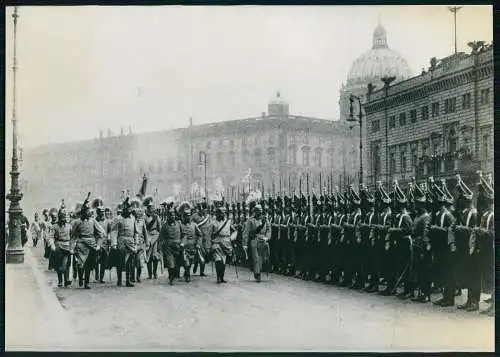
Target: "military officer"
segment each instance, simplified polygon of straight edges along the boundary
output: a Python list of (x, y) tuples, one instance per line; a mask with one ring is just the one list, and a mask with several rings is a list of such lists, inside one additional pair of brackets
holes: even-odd
[(200, 277), (206, 277), (205, 270), (206, 263), (210, 262), (212, 256), (210, 252), (212, 243), (211, 244), (213, 229), (213, 221), (212, 217), (208, 213), (208, 207), (205, 201), (199, 204), (199, 211), (197, 219), (192, 219), (197, 225), (202, 235), (199, 245), (197, 258), (194, 264), (193, 271), (194, 275), (197, 271), (198, 264), (200, 267)]
[(213, 228), (211, 229), (212, 233), (211, 240), (212, 245), (211, 248), (212, 256), (215, 263), (215, 267), (217, 276), (217, 284), (226, 283), (224, 278), (226, 265), (233, 257), (232, 241), (236, 240), (237, 236), (237, 232), (234, 227), (229, 217), (225, 215), (227, 208), (221, 204), (216, 209), (216, 219), (211, 223)]
[(181, 248), (183, 260), (184, 274), (184, 279), (188, 284), (191, 280), (191, 267), (195, 259), (197, 251), (200, 247), (200, 241), (202, 237), (202, 234), (196, 223), (191, 220), (191, 214), (192, 210), (191, 205), (187, 202), (182, 202), (179, 208), (179, 211), (181, 215), (181, 222), (180, 226), (181, 230)]
[(357, 288), (368, 290), (364, 288), (368, 280), (368, 276), (373, 269), (374, 266), (372, 258), (372, 250), (373, 230), (377, 220), (377, 216), (375, 212), (375, 199), (366, 185), (361, 185), (360, 190), (361, 205), (363, 212), (362, 222), (360, 225), (359, 237), (357, 243), (359, 252), (359, 256), (357, 260), (357, 274), (359, 277)]

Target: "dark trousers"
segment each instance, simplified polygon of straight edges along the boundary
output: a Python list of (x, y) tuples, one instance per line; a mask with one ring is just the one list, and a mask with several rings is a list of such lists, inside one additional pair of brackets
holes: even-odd
[(467, 300), (471, 303), (479, 303), (480, 299), (481, 289), (481, 263), (479, 254), (474, 253), (467, 258), (469, 271), (467, 275), (466, 286), (468, 290), (468, 296)]
[(432, 270), (432, 256), (430, 251), (425, 250), (425, 248), (419, 248), (415, 247), (415, 252), (414, 250), (415, 257), (415, 261), (416, 275), (417, 285), (423, 295), (430, 296), (431, 288), (431, 284), (432, 276), (431, 278)]
[(387, 289), (391, 289), (395, 288), (397, 277), (397, 260), (396, 262), (397, 256), (393, 253), (396, 253), (392, 245), (388, 250), (384, 250), (382, 255), (383, 259), (383, 277), (387, 283)]
[(447, 301), (454, 302), (455, 293), (456, 287), (456, 276), (455, 272), (456, 264), (456, 254), (453, 252), (447, 252), (445, 259), (445, 265), (443, 268), (442, 277), (443, 275), (443, 288), (444, 286), (443, 295), (443, 299)]

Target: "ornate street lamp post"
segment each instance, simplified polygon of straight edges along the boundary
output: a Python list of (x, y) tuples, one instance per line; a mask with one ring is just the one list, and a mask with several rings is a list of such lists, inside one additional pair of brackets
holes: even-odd
[(16, 76), (17, 64), (16, 49), (17, 31), (18, 7), (15, 6), (13, 15), (14, 29), (13, 72), (13, 107), (12, 111), (13, 139), (12, 164), (10, 173), (11, 177), (11, 189), (7, 197), (10, 202), (9, 210), (8, 241), (6, 252), (6, 263), (24, 263), (24, 252), (21, 241), (21, 232), (22, 216), (23, 212), (20, 203), (23, 196), (19, 184), (19, 176), (17, 138), (16, 102)]
[[(347, 121), (352, 122), (358, 122), (360, 131), (359, 150), (359, 184), (362, 185), (363, 181), (363, 168), (362, 149), (363, 151), (362, 124), (363, 124), (362, 105), (361, 98), (351, 94), (350, 97), (350, 115)], [(355, 118), (353, 112), (353, 106), (354, 100), (358, 100), (359, 111), (358, 118)]]

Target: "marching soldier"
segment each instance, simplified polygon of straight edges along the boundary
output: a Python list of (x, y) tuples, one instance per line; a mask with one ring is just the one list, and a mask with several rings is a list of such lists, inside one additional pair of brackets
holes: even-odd
[(397, 289), (399, 280), (403, 281), (404, 290), (398, 295), (400, 298), (407, 299), (412, 297), (415, 289), (413, 285), (412, 275), (413, 263), (413, 255), (411, 234), (413, 229), (413, 222), (407, 210), (408, 201), (404, 193), (399, 186), (398, 182), (394, 181), (394, 197), (396, 201), (395, 207), (397, 212), (394, 221), (394, 226), (390, 230), (392, 238), (391, 243), (394, 253), (393, 257), (396, 263), (395, 276), (399, 278), (393, 283), (394, 290)]
[(413, 229), (414, 245), (415, 268), (417, 287), (419, 291), (417, 296), (411, 300), (424, 303), (430, 301), (431, 285), (432, 254), (429, 233), (432, 219), (431, 216), (427, 210), (428, 208), (427, 196), (422, 187), (417, 185), (414, 191), (414, 197), (415, 207), (417, 211), (417, 216), (415, 220)]
[(449, 231), (455, 223), (455, 219), (448, 208), (453, 204), (453, 199), (447, 195), (444, 189), (435, 184), (434, 187), (435, 196), (440, 205), (440, 210), (434, 226), (431, 226), (431, 245), (434, 255), (434, 264), (437, 281), (443, 283), (443, 298), (435, 302), (435, 304), (443, 307), (454, 306), (455, 290), (454, 259), (455, 258), (454, 251), (451, 251), (450, 243), (448, 239), (449, 235)]
[(181, 230), (181, 248), (184, 271), (184, 279), (188, 284), (191, 280), (191, 265), (193, 264), (198, 248), (200, 249), (199, 242), (202, 237), (202, 234), (196, 223), (192, 222), (191, 217), (191, 205), (187, 202), (185, 202), (180, 205), (179, 210), (181, 217), (181, 222), (180, 226)]
[(182, 264), (181, 239), (181, 231), (180, 222), (176, 221), (175, 216), (175, 211), (172, 203), (167, 206), (167, 217), (165, 223), (161, 226), (160, 237), (161, 245), (163, 249), (164, 263), (168, 271), (169, 284), (172, 285), (176, 275), (176, 271)]
[(148, 196), (143, 199), (143, 205), (145, 208), (145, 214), (144, 218), (148, 239), (148, 244), (146, 247), (146, 255), (145, 259), (148, 273), (148, 279), (157, 279), (158, 264), (161, 260), (161, 254), (159, 248), (159, 235), (161, 228), (161, 223), (159, 215), (154, 211), (154, 201), (152, 196)]
[(217, 284), (226, 283), (224, 279), (225, 269), (226, 265), (233, 257), (232, 241), (236, 240), (237, 233), (233, 226), (229, 217), (225, 217), (226, 208), (221, 204), (216, 210), (216, 218), (212, 225), (212, 245), (211, 250), (215, 266), (217, 277)]
[(200, 267), (200, 277), (206, 277), (205, 270), (206, 263), (210, 262), (211, 256), (210, 252), (211, 248), (211, 242), (213, 230), (213, 221), (207, 211), (207, 206), (206, 202), (201, 202), (199, 205), (199, 212), (197, 220), (192, 219), (198, 226), (200, 230), (202, 235), (197, 254), (197, 258), (194, 265), (193, 271), (194, 275), (197, 271), (198, 263)]
[(76, 262), (76, 266), (79, 270), (79, 286), (85, 289), (90, 289), (89, 283), (91, 270), (94, 268), (97, 261), (97, 255), (100, 248), (101, 242), (105, 235), (104, 229), (101, 226), (96, 220), (91, 217), (91, 210), (89, 204), (90, 192), (83, 204), (80, 213), (80, 219), (75, 222), (74, 228), (74, 235), (76, 239), (76, 245), (74, 250), (74, 254)]
[(106, 248), (107, 246), (107, 239), (109, 231), (108, 223), (107, 223), (105, 215), (103, 202), (101, 198), (95, 198), (92, 202), (91, 208), (96, 211), (96, 215), (95, 220), (101, 225), (105, 232), (105, 236), (103, 241), (101, 245), (101, 248), (97, 254), (97, 259), (95, 267), (95, 282), (104, 283), (104, 276), (107, 265), (108, 255), (107, 257), (108, 252)]
[(471, 311), (476, 311), (479, 309), (480, 279), (478, 255), (474, 251), (470, 251), (469, 243), (473, 237), (473, 230), (477, 225), (477, 211), (473, 206), (473, 192), (468, 188), (459, 175), (457, 175), (457, 186), (458, 196), (456, 201), (458, 216), (458, 220), (457, 224), (450, 232), (451, 237), (450, 244), (454, 244), (456, 249), (457, 263), (457, 274), (461, 279), (458, 285), (465, 287), (468, 291), (466, 303), (457, 307), (464, 310)]
[(57, 224), (58, 218), (58, 210), (55, 208), (51, 208), (49, 212), (49, 217), (50, 221), (46, 225), (46, 230), (45, 251), (45, 255), (48, 260), (48, 271), (52, 270), (55, 268), (53, 259), (51, 259), (52, 252), (51, 245), (52, 240), (53, 242), (54, 229)]
[(131, 281), (131, 275), (133, 267), (135, 254), (137, 250), (136, 237), (137, 239), (137, 233), (135, 221), (136, 220), (133, 214), (134, 209), (140, 206), (139, 200), (135, 198), (131, 199), (127, 196), (122, 205), (122, 211), (121, 216), (117, 217), (114, 228), (116, 232), (116, 239), (117, 249), (116, 251), (117, 259), (116, 263), (117, 267), (117, 285), (122, 287), (122, 274), (125, 270), (126, 287), (134, 287), (134, 285)]
[(40, 227), (39, 217), (38, 212), (35, 212), (34, 216), (34, 220), (32, 224), (31, 223), (30, 231), (33, 244), (33, 247), (36, 247), (38, 242), (42, 236), (42, 230)]
[[(481, 278), (482, 282), (482, 291), (487, 294), (491, 294), (490, 303), (489, 307), (481, 313), (493, 317), (495, 310), (495, 304), (494, 281), (495, 268), (494, 247), (495, 243), (494, 232), (494, 191), (491, 180), (486, 180), (480, 171), (479, 175), (481, 180), (479, 182), (478, 207), (484, 207), (484, 213), (482, 213), (479, 227), (475, 228), (474, 233), (474, 238), (471, 243), (471, 250), (472, 254), (477, 254), (480, 265)], [(474, 286), (474, 299), (479, 301), (480, 291), (479, 284)], [(477, 273), (475, 279), (479, 278)]]
[(135, 217), (135, 225), (136, 235), (135, 239), (136, 245), (136, 251), (133, 260), (131, 270), (131, 275), (130, 279), (131, 283), (135, 282), (140, 283), (141, 281), (142, 266), (146, 264), (146, 250), (150, 245), (149, 238), (144, 217), (145, 215), (143, 209), (140, 204), (134, 209), (133, 214)]
[(67, 221), (67, 214), (64, 205), (64, 200), (58, 213), (58, 223), (53, 226), (54, 234), (50, 244), (52, 251), (51, 256), (58, 278), (58, 287), (66, 287), (70, 286), (72, 282), (69, 275), (69, 271), (71, 263), (71, 256), (74, 246), (74, 241), (72, 241), (71, 226)]
[(269, 223), (262, 214), (262, 207), (256, 204), (253, 208), (253, 214), (245, 223), (243, 234), (243, 248), (247, 254), (249, 244), (252, 257), (252, 261), (251, 270), (253, 271), (256, 282), (261, 282), (261, 271), (262, 267), (269, 259), (269, 247), (268, 240), (270, 236), (270, 227)]

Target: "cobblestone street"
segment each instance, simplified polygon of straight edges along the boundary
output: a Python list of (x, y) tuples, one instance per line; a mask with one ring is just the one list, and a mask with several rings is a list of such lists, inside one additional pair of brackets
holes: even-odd
[[(81, 345), (91, 350), (203, 350), (246, 351), (250, 350), (369, 351), (399, 350), (440, 351), (491, 351), (494, 347), (494, 319), (476, 314), (468, 314), (452, 308), (438, 308), (430, 304), (423, 305), (346, 289), (272, 275), (260, 284), (254, 283), (248, 270), (239, 268), (237, 280), (233, 266), (227, 269), (227, 285), (217, 285), (209, 269), (207, 278), (195, 277), (190, 285), (180, 281), (173, 287), (167, 284), (166, 275), (156, 280), (146, 280), (132, 288), (116, 287), (114, 270), (111, 283), (91, 285), (91, 291), (76, 288), (60, 289), (56, 287), (56, 273), (46, 271), (46, 262), (41, 259), (41, 251), (37, 249), (39, 268), (53, 287), (55, 294), (67, 313)], [(462, 300), (463, 296), (456, 299), (459, 304)], [(106, 281), (110, 277), (106, 271)]]

